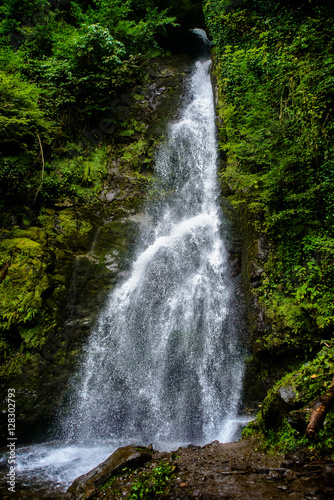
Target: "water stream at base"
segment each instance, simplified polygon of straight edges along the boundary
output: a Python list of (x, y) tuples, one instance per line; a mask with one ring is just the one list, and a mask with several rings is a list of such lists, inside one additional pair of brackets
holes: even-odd
[(88, 471), (110, 455), (118, 446), (134, 442), (144, 444), (153, 443), (154, 448), (170, 450), (189, 443), (204, 444), (215, 439), (225, 442), (232, 440), (242, 419), (238, 419), (238, 409), (243, 373), (243, 357), (239, 342), (240, 312), (235, 303), (234, 284), (230, 277), (225, 242), (227, 230), (218, 202), (219, 190), (217, 180), (217, 149), (212, 88), (209, 74), (210, 60), (203, 58), (196, 63), (189, 85), (186, 104), (180, 114), (180, 118), (170, 126), (168, 134), (156, 157), (157, 200), (149, 204), (133, 264), (127, 279), (115, 288), (100, 316), (99, 324), (91, 335), (84, 352), (80, 370), (73, 391), (71, 413), (62, 418), (63, 441), (24, 448), (19, 451), (17, 471), (23, 482), (51, 484), (62, 489), (81, 474)]

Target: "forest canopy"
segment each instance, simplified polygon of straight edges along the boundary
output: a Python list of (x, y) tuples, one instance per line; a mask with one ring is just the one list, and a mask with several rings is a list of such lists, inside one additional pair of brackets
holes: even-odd
[[(59, 155), (68, 143), (81, 143), (82, 131), (94, 128), (101, 118), (118, 127), (117, 118), (110, 105), (122, 91), (142, 76), (142, 63), (148, 58), (162, 53), (156, 36), (164, 36), (167, 28), (180, 26), (179, 20), (200, 7), (200, 2), (189, 1), (115, 0), (76, 1), (72, 0), (5, 0), (0, 7), (0, 119), (0, 140), (2, 156), (0, 164), (1, 194), (5, 200), (17, 199), (17, 187), (23, 195), (22, 203), (31, 203), (36, 189), (35, 177), (40, 175), (40, 158), (39, 137), (43, 145), (46, 158), (55, 153)], [(42, 202), (53, 196), (56, 181), (50, 179), (44, 183), (37, 201)], [(29, 158), (29, 162), (13, 161), (19, 153)], [(32, 178), (32, 182), (24, 184), (27, 174)]]

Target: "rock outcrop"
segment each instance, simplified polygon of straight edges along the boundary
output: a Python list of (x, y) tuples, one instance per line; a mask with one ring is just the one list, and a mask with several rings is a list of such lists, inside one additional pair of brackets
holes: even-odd
[(95, 498), (100, 488), (108, 483), (112, 478), (120, 473), (124, 468), (129, 469), (134, 469), (144, 465), (152, 459), (152, 450), (148, 448), (137, 446), (128, 446), (118, 448), (110, 457), (96, 467), (91, 471), (77, 478), (69, 488), (66, 497), (69, 500), (76, 500), (83, 499), (87, 500)]

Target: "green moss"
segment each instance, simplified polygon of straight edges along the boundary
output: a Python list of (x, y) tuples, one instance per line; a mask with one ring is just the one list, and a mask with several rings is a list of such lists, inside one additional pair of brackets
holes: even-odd
[[(286, 375), (278, 381), (274, 387), (269, 391), (255, 420), (248, 425), (243, 433), (245, 437), (262, 435), (264, 447), (281, 452), (292, 451), (305, 446), (312, 452), (334, 454), (334, 441), (332, 435), (334, 424), (334, 411), (332, 410), (327, 414), (324, 427), (320, 431), (315, 441), (311, 442), (306, 439), (303, 433), (295, 429), (288, 421), (290, 413), (297, 409), (306, 415), (305, 428), (307, 421), (307, 417), (310, 413), (310, 409), (315, 398), (325, 393), (331, 382), (334, 369), (334, 348), (331, 344), (325, 345), (312, 361), (300, 365), (298, 369)], [(292, 395), (288, 401), (282, 399), (280, 392), (285, 389)]]
[(162, 462), (151, 470), (149, 470), (142, 472), (137, 479), (133, 481), (129, 495), (127, 497), (128, 500), (142, 500), (158, 498), (163, 498), (168, 495), (168, 486), (172, 477), (175, 473), (175, 465), (168, 463)]
[(115, 476), (108, 480), (101, 488), (100, 487), (101, 491), (112, 489), (114, 492), (114, 488), (116, 480), (117, 480)]
[(143, 95), (135, 93), (133, 93), (132, 96), (136, 101), (142, 101), (146, 98)]
[(65, 209), (59, 212), (49, 209), (41, 210), (41, 214), (38, 218), (39, 222), (47, 229), (49, 236), (54, 236), (58, 242), (62, 243), (66, 248), (80, 248), (85, 245), (86, 242), (92, 229), (92, 225), (87, 221), (81, 219), (80, 214), (71, 209)]
[(0, 377), (4, 380), (9, 380), (14, 379), (21, 374), (22, 367), (29, 361), (30, 357), (30, 353), (22, 353), (23, 349), (14, 352), (9, 348), (7, 343), (3, 344), (5, 345), (1, 345), (2, 351), (1, 349), (0, 356), (1, 361), (0, 368)]
[(42, 261), (43, 253), (43, 249), (41, 244), (28, 238), (14, 238), (1, 241), (0, 246), (3, 261), (7, 262), (8, 268), (6, 274), (0, 285), (0, 300), (1, 306), (0, 327), (4, 330), (8, 330), (14, 325), (30, 322), (40, 311), (42, 304), (42, 294), (49, 288), (49, 282), (45, 272), (47, 265)]
[(137, 169), (144, 160), (143, 156), (148, 153), (148, 144), (146, 140), (141, 138), (137, 141), (132, 143), (128, 146), (123, 149), (122, 154), (121, 160), (127, 164), (129, 164), (132, 169)]
[(49, 214), (43, 221), (49, 223), (44, 228), (32, 227), (25, 229), (15, 228), (11, 231), (3, 231), (0, 243), (0, 305), (0, 345), (1, 371), (9, 377), (20, 372), (20, 366), (26, 362), (30, 352), (43, 349), (47, 342), (50, 335), (56, 333), (60, 312), (59, 308), (63, 300), (66, 289), (68, 266), (71, 256), (52, 245), (63, 245), (65, 237), (67, 242), (72, 238), (84, 239), (91, 226), (80, 223), (76, 226), (73, 221), (73, 217), (63, 216), (60, 212), (58, 221), (61, 231), (60, 235), (54, 232), (53, 219)]
[(108, 172), (108, 152), (105, 146), (94, 148), (89, 152), (82, 146), (74, 146), (70, 143), (53, 160), (49, 160), (46, 166), (45, 178), (42, 186), (41, 195), (46, 202), (50, 199), (57, 195), (74, 197), (84, 201), (95, 200), (102, 187)]

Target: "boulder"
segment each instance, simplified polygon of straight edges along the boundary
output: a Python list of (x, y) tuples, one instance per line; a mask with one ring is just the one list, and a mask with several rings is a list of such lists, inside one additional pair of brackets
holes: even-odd
[(298, 409), (297, 393), (294, 387), (288, 383), (276, 389), (272, 390), (267, 396), (264, 401), (261, 410), (261, 424), (262, 430), (266, 435), (271, 429), (276, 430), (281, 427), (287, 415), (291, 413), (294, 410)]
[(291, 385), (287, 384), (280, 387), (277, 392), (280, 397), (288, 406), (292, 406), (295, 404), (297, 396), (297, 392), (295, 388)]
[(104, 485), (113, 477), (119, 474), (124, 468), (133, 469), (141, 466), (152, 459), (152, 449), (144, 447), (131, 445), (130, 446), (120, 447), (107, 459), (89, 472), (77, 478), (68, 489), (66, 497), (69, 500), (76, 500), (83, 499), (87, 500), (96, 498), (99, 488)]

